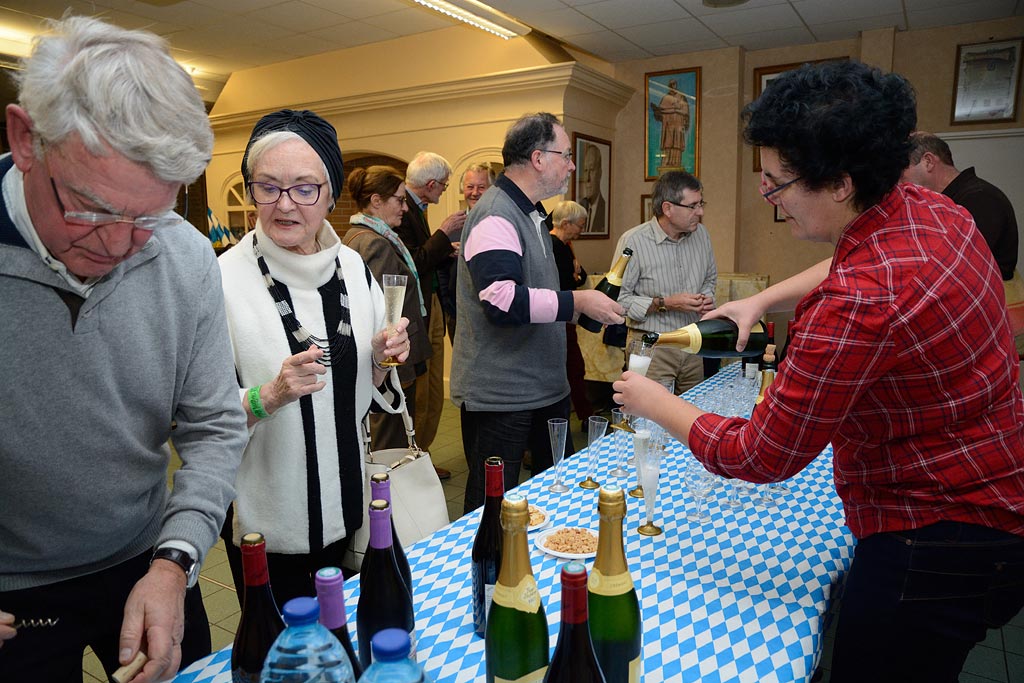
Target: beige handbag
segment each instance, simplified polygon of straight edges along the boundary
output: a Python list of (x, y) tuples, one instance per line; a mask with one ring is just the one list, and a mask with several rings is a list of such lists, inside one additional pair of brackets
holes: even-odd
[(369, 539), (369, 525), (368, 508), (371, 498), (369, 481), (373, 474), (384, 472), (389, 473), (392, 504), (392, 523), (404, 548), (449, 524), (447, 505), (443, 489), (428, 452), (419, 448), (416, 444), (412, 418), (404, 407), (403, 416), (410, 447), (370, 451), (369, 420), (364, 421), (364, 435), (367, 453), (365, 464), (363, 523), (353, 536), (345, 557), (346, 568), (359, 571)]

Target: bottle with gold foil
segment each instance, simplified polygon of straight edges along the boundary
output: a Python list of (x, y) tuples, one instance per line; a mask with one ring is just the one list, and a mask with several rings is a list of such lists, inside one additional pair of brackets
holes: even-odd
[(540, 683), (543, 679), (549, 663), (549, 634), (546, 616), (531, 566), (527, 542), (528, 504), (525, 497), (512, 493), (505, 495), (501, 508), (501, 524), (504, 536), (501, 566), (486, 623), (485, 643), (486, 683)]
[(761, 386), (758, 395), (755, 400), (755, 405), (760, 404), (764, 400), (767, 389), (774, 381), (777, 369), (777, 363), (775, 353), (776, 348), (774, 344), (768, 344), (764, 353), (761, 368)]
[[(626, 248), (610, 270), (595, 287), (595, 290), (600, 291), (613, 300), (617, 299), (620, 291), (623, 277), (627, 264), (633, 253), (630, 248)], [(582, 313), (577, 322), (578, 326), (594, 333), (600, 332), (603, 324)]]
[(647, 332), (641, 337), (646, 343), (679, 347), (684, 352), (711, 358), (726, 358), (761, 355), (767, 343), (767, 332), (764, 323), (759, 320), (752, 328), (744, 352), (737, 352), (735, 347), (738, 339), (738, 326), (729, 318), (701, 320), (673, 331), (663, 333)]
[(588, 581), (588, 600), (591, 637), (596, 654), (607, 683), (638, 683), (641, 679), (641, 618), (638, 598), (625, 557), (623, 539), (623, 521), (626, 511), (626, 503), (623, 489), (615, 484), (606, 484), (600, 488), (598, 506), (600, 520), (597, 554)]

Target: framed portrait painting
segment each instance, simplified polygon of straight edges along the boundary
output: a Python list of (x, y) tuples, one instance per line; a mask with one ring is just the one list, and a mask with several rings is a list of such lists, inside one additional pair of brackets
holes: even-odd
[(1016, 121), (1024, 38), (1009, 39), (982, 43), (958, 45), (951, 119), (951, 124), (963, 124), (987, 122)]
[(640, 222), (643, 223), (649, 221), (654, 216), (652, 198), (652, 194), (641, 194), (641, 213)]
[(690, 69), (645, 73), (645, 180), (656, 180), (664, 171), (683, 170), (699, 177), (699, 146), (701, 74), (700, 66)]
[(587, 224), (577, 239), (609, 239), (610, 212), (611, 142), (578, 133), (573, 133), (573, 150), (576, 166), (570, 186), (571, 197), (588, 211)]

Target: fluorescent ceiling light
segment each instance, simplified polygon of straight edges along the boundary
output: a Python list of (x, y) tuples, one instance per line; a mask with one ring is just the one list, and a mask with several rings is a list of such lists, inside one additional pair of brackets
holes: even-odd
[(530, 28), (522, 24), (476, 0), (414, 0), (415, 2), (435, 11), (507, 40), (519, 36), (525, 35), (530, 32)]

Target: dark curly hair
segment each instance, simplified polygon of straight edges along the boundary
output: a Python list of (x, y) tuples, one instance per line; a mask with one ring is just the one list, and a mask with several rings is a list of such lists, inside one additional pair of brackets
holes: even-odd
[(758, 99), (743, 109), (742, 118), (745, 124), (744, 137), (748, 143), (774, 149), (786, 167), (801, 178), (801, 184), (812, 190), (822, 189), (849, 173), (855, 188), (853, 203), (860, 212), (879, 202), (896, 184), (908, 164), (912, 145), (909, 137), (916, 125), (916, 103), (913, 89), (905, 78), (855, 61), (843, 60), (801, 66), (772, 80)]
[(541, 113), (524, 115), (511, 126), (507, 132), (502, 150), (503, 164), (508, 167), (529, 163), (534, 150), (547, 148), (555, 139), (554, 126), (561, 124), (553, 114), (542, 112)]

